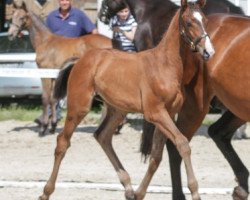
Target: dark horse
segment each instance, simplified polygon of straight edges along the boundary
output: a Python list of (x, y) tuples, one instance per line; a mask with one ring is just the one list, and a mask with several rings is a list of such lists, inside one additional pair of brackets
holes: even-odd
[[(55, 159), (52, 173), (44, 189), (44, 193), (39, 200), (48, 200), (55, 188), (55, 184), (60, 166), (62, 160), (70, 144), (70, 140), (75, 129), (80, 122), (87, 114), (91, 107), (91, 103), (95, 94), (99, 94), (107, 104), (107, 112), (105, 118), (95, 133), (95, 137), (112, 163), (125, 190), (125, 196), (127, 200), (141, 200), (144, 198), (146, 191), (154, 172), (159, 165), (162, 155), (162, 150), (164, 146), (166, 138), (172, 141), (175, 145), (185, 164), (187, 175), (188, 184), (193, 200), (199, 200), (198, 185), (193, 172), (190, 156), (191, 151), (188, 141), (177, 128), (172, 120), (182, 106), (184, 94), (183, 91), (183, 77), (189, 76), (183, 66), (182, 58), (184, 53), (185, 42), (183, 38), (191, 42), (195, 41), (195, 47), (205, 59), (209, 59), (214, 53), (214, 49), (206, 32), (204, 25), (207, 21), (199, 7), (204, 5), (204, 0), (198, 0), (197, 2), (187, 3), (187, 0), (182, 0), (182, 5), (181, 9), (177, 10), (169, 26), (168, 30), (164, 35), (162, 40), (155, 48), (137, 53), (128, 53), (112, 49), (96, 49), (88, 51), (74, 66), (61, 71), (60, 75), (55, 84), (59, 86), (55, 96), (58, 98), (63, 98), (67, 90), (67, 115), (64, 128), (57, 138), (57, 146), (55, 150)], [(112, 137), (117, 127), (128, 112), (138, 112), (143, 113), (146, 119), (154, 124), (156, 128), (152, 152), (148, 170), (139, 188), (134, 193), (129, 175), (124, 168), (118, 158), (113, 148), (112, 141)], [(65, 86), (65, 81), (67, 84), (67, 89)]]
[[(138, 23), (138, 29), (135, 36), (135, 43), (139, 51), (151, 48), (157, 45), (166, 29), (167, 26), (178, 6), (168, 0), (157, 0), (153, 1), (147, 0), (104, 0), (102, 7), (99, 13), (99, 18), (106, 23), (109, 21), (110, 17), (125, 6), (125, 3), (128, 4), (131, 11)], [(235, 130), (246, 122), (236, 116), (228, 110), (222, 116), (218, 121), (209, 127), (209, 134), (216, 143), (218, 147), (222, 152), (232, 167), (237, 178), (239, 184), (248, 194), (248, 172), (231, 145), (230, 141)], [(168, 139), (167, 143), (167, 147), (169, 154), (172, 180), (173, 190), (173, 199), (177, 200), (181, 200), (185, 199), (182, 189), (181, 184), (180, 167), (181, 159), (173, 144)], [(233, 13), (242, 15), (244, 14), (241, 8), (237, 7), (232, 3), (225, 0), (208, 0), (206, 5), (202, 10), (207, 14), (216, 13), (214, 12)], [(148, 123), (144, 123), (142, 143), (142, 152), (146, 155), (150, 154), (154, 127)], [(194, 133), (196, 129), (186, 122), (186, 128), (182, 127), (184, 133), (188, 134), (190, 139), (192, 138), (190, 133)], [(190, 84), (194, 84), (195, 80), (193, 80)], [(236, 195), (237, 191), (233, 193)], [(187, 107), (189, 102), (187, 101)], [(235, 66), (237, 66), (236, 62)]]

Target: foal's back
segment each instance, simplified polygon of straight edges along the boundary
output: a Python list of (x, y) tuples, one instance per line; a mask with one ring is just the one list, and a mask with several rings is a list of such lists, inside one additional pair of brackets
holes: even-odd
[(108, 38), (102, 35), (96, 34), (92, 34), (79, 37), (75, 38), (67, 38), (62, 36), (54, 35), (56, 34), (52, 34), (48, 37), (46, 41), (42, 43), (36, 48), (37, 56), (37, 62), (41, 64), (39, 65), (45, 68), (52, 68), (50, 67), (60, 68), (66, 59), (73, 57), (80, 57), (85, 54), (88, 50), (95, 48), (112, 48), (112, 44), (111, 39)]

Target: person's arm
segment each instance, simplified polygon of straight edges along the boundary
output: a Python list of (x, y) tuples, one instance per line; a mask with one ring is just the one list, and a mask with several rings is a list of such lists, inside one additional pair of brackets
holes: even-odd
[(81, 26), (83, 30), (87, 33), (96, 34), (98, 33), (96, 26), (92, 23), (88, 16), (83, 12), (79, 10), (81, 13)]
[(98, 34), (98, 32), (97, 28), (96, 28), (92, 30), (91, 34)]
[(120, 30), (123, 35), (128, 39), (132, 41), (134, 40), (134, 36), (137, 28), (135, 25), (134, 27), (132, 27), (131, 31), (126, 31)]

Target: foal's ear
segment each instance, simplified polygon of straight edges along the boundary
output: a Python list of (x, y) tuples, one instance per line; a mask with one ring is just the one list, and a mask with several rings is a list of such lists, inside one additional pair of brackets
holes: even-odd
[(181, 7), (185, 9), (187, 6), (187, 0), (181, 0)]
[(27, 13), (27, 9), (26, 4), (23, 0), (22, 5), (22, 9), (26, 11)]
[(22, 8), (23, 1), (21, 0), (13, 0), (13, 6), (16, 8)]
[(19, 8), (20, 10), (20, 8), (25, 10), (26, 11), (27, 11), (26, 4), (23, 0), (14, 0), (13, 3), (14, 8)]
[(197, 5), (198, 3), (200, 7), (203, 8), (205, 6), (206, 2), (206, 0), (198, 0), (197, 3)]

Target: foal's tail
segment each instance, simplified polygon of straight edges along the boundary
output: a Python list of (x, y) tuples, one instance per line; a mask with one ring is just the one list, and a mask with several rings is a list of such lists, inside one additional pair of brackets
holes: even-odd
[(66, 96), (67, 92), (67, 84), (69, 75), (74, 65), (79, 59), (80, 58), (74, 57), (68, 59), (63, 63), (62, 68), (62, 70), (60, 71), (55, 83), (54, 92), (54, 98), (58, 100), (62, 99)]

